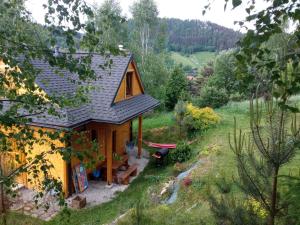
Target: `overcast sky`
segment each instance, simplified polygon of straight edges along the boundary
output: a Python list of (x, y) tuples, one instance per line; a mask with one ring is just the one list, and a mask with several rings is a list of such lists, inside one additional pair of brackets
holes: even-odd
[[(203, 7), (207, 4), (207, 0), (154, 0), (157, 4), (159, 12), (159, 17), (164, 17), (186, 19), (198, 19), (204, 21), (210, 21), (226, 27), (232, 28), (238, 31), (239, 27), (234, 25), (234, 21), (241, 20), (247, 15), (242, 7), (231, 11), (231, 5), (229, 4), (226, 11), (224, 13), (224, 0), (215, 0), (210, 11), (208, 11), (203, 17), (202, 13)], [(32, 13), (33, 18), (37, 21), (43, 21), (43, 17), (45, 12), (41, 5), (48, 1), (44, 0), (28, 0), (26, 3), (27, 7)], [(119, 0), (120, 3), (123, 10), (123, 14), (128, 18), (132, 17), (131, 16), (129, 8), (135, 0)], [(265, 6), (264, 0), (257, 0), (256, 5), (257, 8), (260, 9)], [(96, 3), (100, 5), (103, 0), (85, 0), (90, 4)]]

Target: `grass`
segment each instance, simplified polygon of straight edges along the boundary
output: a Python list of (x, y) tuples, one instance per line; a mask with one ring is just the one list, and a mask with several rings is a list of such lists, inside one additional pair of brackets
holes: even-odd
[[(233, 175), (237, 175), (236, 166), (233, 153), (230, 149), (228, 141), (228, 134), (233, 132), (233, 117), (235, 117), (237, 122), (237, 126), (246, 132), (249, 131), (249, 102), (245, 101), (240, 103), (231, 103), (215, 111), (222, 117), (222, 122), (214, 128), (210, 129), (205, 133), (199, 137), (197, 142), (194, 146), (194, 160), (200, 158), (204, 161), (198, 168), (194, 170), (190, 176), (193, 182), (191, 186), (187, 187), (181, 186), (177, 201), (172, 205), (150, 204), (143, 209), (140, 218), (143, 222), (140, 224), (154, 225), (165, 224), (163, 225), (198, 224), (203, 224), (210, 225), (216, 224), (208, 203), (207, 198), (208, 193), (215, 187), (215, 181), (223, 177), (227, 180), (231, 180)], [(282, 170), (282, 174), (287, 174), (293, 172), (298, 174), (300, 162), (300, 154), (297, 154), (293, 161), (286, 165)], [(132, 212), (131, 214), (122, 219), (118, 225), (128, 225), (133, 224), (136, 220), (136, 213)], [(240, 190), (234, 185), (232, 190), (236, 197), (241, 194)], [(208, 155), (203, 155), (200, 153), (207, 150), (212, 152)], [(299, 101), (299, 98), (294, 99)]]
[[(77, 211), (70, 211), (70, 216), (60, 215), (50, 222), (43, 222), (29, 217), (14, 213), (9, 215), (9, 224), (24, 225), (52, 225), (56, 224), (61, 225), (67, 224), (82, 225), (102, 224), (110, 222), (118, 216), (128, 211), (130, 212), (120, 221), (118, 225), (130, 225), (135, 223), (137, 215), (135, 214), (137, 202), (142, 202), (139, 215), (142, 220), (141, 224), (153, 225), (206, 224), (216, 224), (213, 218), (207, 199), (207, 193), (214, 184), (215, 180), (224, 177), (230, 180), (236, 171), (234, 156), (229, 147), (228, 140), (228, 134), (233, 132), (233, 117), (235, 117), (239, 127), (245, 131), (249, 130), (249, 117), (248, 113), (249, 107), (249, 102), (242, 102), (240, 103), (231, 103), (215, 111), (222, 117), (222, 122), (215, 127), (208, 130), (200, 136), (196, 136), (197, 141), (192, 144), (193, 152), (193, 158), (185, 165), (189, 166), (200, 158), (204, 161), (199, 167), (192, 172), (191, 177), (193, 181), (192, 185), (188, 187), (181, 186), (177, 201), (171, 205), (164, 205), (159, 203), (155, 197), (161, 190), (163, 184), (174, 176), (174, 170), (171, 164), (161, 168), (157, 168), (152, 161), (142, 174), (131, 184), (127, 190), (119, 194), (113, 201), (88, 209)], [(175, 133), (173, 116), (172, 113), (158, 113), (144, 118), (143, 123), (144, 130), (143, 135), (144, 139), (149, 141), (165, 143), (172, 142), (176, 143), (178, 139)], [(300, 163), (300, 154), (298, 154), (291, 163), (284, 168), (283, 173), (298, 172)], [(136, 132), (137, 126), (136, 121), (134, 124), (134, 131)], [(234, 193), (241, 194), (237, 188)], [(204, 156), (204, 152), (210, 153)], [(298, 101), (299, 97), (294, 99)]]
[(176, 52), (171, 52), (171, 57), (175, 62), (179, 64), (181, 63), (185, 66), (186, 65), (191, 66), (194, 68), (201, 68), (205, 65), (210, 61), (214, 60), (216, 53), (212, 52), (200, 52), (194, 53), (190, 55), (184, 55), (180, 53)]

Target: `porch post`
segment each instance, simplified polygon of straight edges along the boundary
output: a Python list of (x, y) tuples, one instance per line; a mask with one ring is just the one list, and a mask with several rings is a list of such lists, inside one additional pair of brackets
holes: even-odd
[(142, 116), (141, 114), (138, 118), (138, 158), (141, 158), (142, 150)]
[(108, 185), (112, 184), (113, 179), (112, 174), (112, 130), (109, 128), (107, 128), (106, 131), (106, 154), (107, 172), (107, 183)]

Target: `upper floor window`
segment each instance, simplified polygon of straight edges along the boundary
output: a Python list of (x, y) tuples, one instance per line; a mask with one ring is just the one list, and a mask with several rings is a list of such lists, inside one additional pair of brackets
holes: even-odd
[(126, 77), (126, 97), (128, 96), (132, 96), (133, 94), (132, 85), (133, 87), (133, 72), (127, 72)]

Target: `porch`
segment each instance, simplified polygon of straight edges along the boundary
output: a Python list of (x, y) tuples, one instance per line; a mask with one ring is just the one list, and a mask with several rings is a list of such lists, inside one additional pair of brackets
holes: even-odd
[[(48, 221), (54, 217), (59, 213), (61, 209), (58, 204), (57, 199), (48, 192), (38, 203), (39, 207), (37, 209), (33, 198), (36, 193), (32, 190), (28, 189), (23, 186), (18, 191), (17, 197), (11, 200), (12, 205), (10, 206), (10, 210), (26, 214), (43, 220)], [(89, 187), (83, 193), (73, 194), (66, 199), (67, 204), (71, 206), (72, 199), (78, 196), (85, 197), (87, 203), (86, 207), (92, 207), (107, 202), (111, 201), (117, 194), (126, 190), (130, 186), (128, 185), (117, 184), (107, 185), (106, 181), (98, 180), (100, 181), (91, 180), (89, 183)], [(135, 154), (129, 155), (128, 162), (130, 164), (134, 164), (138, 165), (138, 174), (144, 170), (147, 165), (149, 161), (147, 152), (143, 151), (141, 158), (137, 158)], [(43, 206), (48, 203), (50, 208), (46, 212)], [(130, 178), (130, 183), (134, 180), (137, 176)], [(134, 151), (137, 152), (137, 147)]]
[[(142, 115), (137, 117), (138, 123), (138, 133), (137, 138), (133, 138), (132, 129), (132, 120), (126, 122), (120, 125), (116, 124), (90, 123), (84, 126), (83, 130), (87, 135), (86, 137), (88, 141), (96, 141), (99, 146), (99, 155), (103, 156), (103, 160), (98, 162), (92, 170), (92, 168), (87, 170), (87, 176), (89, 183), (95, 178), (93, 172), (101, 173), (101, 180), (106, 182), (106, 185), (110, 186), (114, 183), (127, 184), (131, 176), (136, 174), (136, 172), (140, 172), (140, 167), (132, 158), (141, 159), (143, 154), (142, 145)], [(74, 182), (75, 168), (82, 163), (79, 159), (74, 158), (68, 166), (68, 182), (67, 186), (68, 192), (67, 196), (74, 194), (76, 192)], [(73, 144), (75, 150), (81, 151), (87, 143), (79, 145)], [(76, 138), (71, 143), (76, 143)]]
[[(101, 181), (94, 180), (90, 180), (88, 189), (82, 193), (74, 194), (68, 198), (67, 199), (67, 203), (70, 205), (72, 199), (76, 197), (77, 196), (86, 197), (87, 207), (91, 207), (97, 205), (107, 202), (111, 200), (115, 197), (118, 192), (122, 192), (128, 188), (128, 185), (118, 184), (114, 183), (110, 185), (108, 185), (107, 181), (99, 180)], [(137, 176), (134, 176), (130, 177), (130, 179), (129, 183), (130, 183), (135, 179), (138, 177), (138, 176), (144, 169), (147, 165), (149, 161), (147, 154), (148, 153), (144, 151), (145, 156), (141, 156), (141, 158), (137, 158), (136, 155), (129, 155), (129, 157), (128, 161), (129, 165), (137, 165)], [(135, 150), (137, 151), (137, 147)]]

